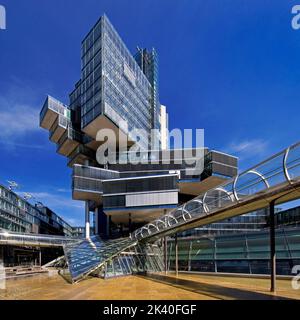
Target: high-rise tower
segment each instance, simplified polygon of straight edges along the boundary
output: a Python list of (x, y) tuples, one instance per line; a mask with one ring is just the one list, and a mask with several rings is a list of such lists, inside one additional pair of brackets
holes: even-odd
[[(162, 162), (162, 149), (168, 148), (167, 133), (168, 117), (166, 109), (159, 103), (158, 76), (158, 58), (155, 50), (139, 49), (135, 57), (131, 54), (106, 16), (102, 16), (84, 39), (81, 46), (81, 76), (70, 96), (70, 105), (66, 105), (49, 96), (47, 97), (40, 115), (40, 126), (50, 131), (50, 141), (57, 143), (57, 153), (68, 157), (68, 166), (73, 169), (72, 182), (73, 199), (85, 201), (86, 236), (89, 237), (90, 212), (94, 212), (95, 232), (103, 236), (124, 235), (156, 217), (176, 208), (178, 204), (195, 196), (205, 189), (210, 188), (236, 174), (237, 170), (237, 159), (228, 155), (205, 149), (203, 153), (204, 171), (193, 175), (186, 174), (192, 169), (193, 164), (178, 163), (178, 152), (170, 151), (170, 163)], [(102, 163), (96, 153), (105, 141), (97, 141), (97, 135), (100, 129), (109, 129), (117, 135), (116, 145), (126, 146), (122, 150), (116, 149), (116, 162)], [(157, 151), (158, 159), (151, 163), (149, 147)], [(140, 148), (138, 154), (129, 150), (133, 144)], [(138, 164), (129, 162), (139, 156), (144, 161)], [(155, 128), (155, 144), (149, 142)], [(137, 129), (141, 129), (139, 136), (133, 133)], [(194, 156), (195, 163), (200, 159)]]

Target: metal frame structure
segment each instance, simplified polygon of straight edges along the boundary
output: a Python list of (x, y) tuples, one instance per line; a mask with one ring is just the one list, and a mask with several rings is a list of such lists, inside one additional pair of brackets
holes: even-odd
[(239, 215), (268, 206), (272, 201), (285, 202), (300, 197), (300, 141), (255, 166), (241, 173), (227, 182), (215, 188), (211, 189), (169, 213), (149, 223), (131, 234), (131, 239), (150, 241), (151, 238), (156, 238), (186, 230), (196, 226), (211, 223), (212, 219), (215, 221), (223, 219), (224, 212), (227, 211), (228, 217)]
[(5, 231), (0, 231), (0, 244), (3, 245), (31, 246), (36, 247), (62, 247), (68, 244), (75, 244), (83, 240), (81, 239), (62, 236), (56, 236), (40, 234), (35, 234), (17, 233)]
[(124, 251), (131, 248), (135, 247), (137, 245), (137, 241), (133, 241), (128, 238), (109, 240), (107, 241), (103, 240), (98, 236), (92, 236), (91, 238), (82, 240), (80, 243), (70, 244), (64, 246), (64, 253), (65, 257), (68, 267), (72, 282), (74, 283), (80, 281), (84, 279), (90, 275), (96, 272), (107, 263), (119, 255)]
[[(216, 272), (241, 273), (253, 275), (258, 274), (267, 274), (271, 272), (270, 255), (270, 233), (268, 229), (264, 229), (260, 231), (242, 233), (224, 234), (220, 234), (212, 236), (194, 237), (178, 237), (178, 256), (179, 272)], [(278, 226), (276, 229), (276, 254), (277, 274), (284, 275), (291, 275), (291, 270), (293, 266), (300, 263), (300, 227), (287, 228)], [(168, 269), (171, 273), (176, 271), (176, 238), (171, 238), (168, 242)]]
[[(65, 254), (64, 259), (60, 258), (53, 264), (65, 262), (68, 266), (72, 282), (77, 282), (92, 274), (103, 272), (109, 277), (119, 275), (132, 273), (136, 268), (136, 263), (132, 262), (135, 256), (138, 261), (142, 253), (143, 258), (141, 262), (145, 264), (143, 271), (162, 271), (164, 266), (167, 273), (167, 251), (166, 236), (175, 234), (176, 258), (176, 273), (178, 273), (178, 250), (177, 233), (197, 226), (206, 224), (226, 218), (239, 215), (268, 206), (270, 211), (270, 252), (271, 274), (271, 291), (276, 291), (276, 262), (275, 239), (275, 216), (274, 207), (276, 203), (281, 203), (300, 198), (300, 142), (276, 154), (268, 159), (238, 175), (234, 178), (223, 184), (204, 193), (174, 210), (138, 229), (128, 238), (105, 241), (96, 236), (83, 240), (60, 237), (21, 235), (0, 233), (0, 242), (5, 242), (24, 244), (44, 245), (48, 246), (63, 245)], [(151, 243), (164, 237), (164, 263), (147, 260), (147, 252), (138, 248), (151, 246)], [(128, 250), (132, 253), (131, 266), (128, 259), (122, 257)], [(114, 272), (114, 263), (119, 266), (120, 272)], [(108, 271), (108, 267), (111, 263), (112, 272)]]

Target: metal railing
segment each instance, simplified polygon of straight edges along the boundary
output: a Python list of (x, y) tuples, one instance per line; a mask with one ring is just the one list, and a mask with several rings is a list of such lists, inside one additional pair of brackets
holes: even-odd
[(119, 177), (119, 172), (94, 167), (75, 164), (73, 167), (72, 182), (72, 190), (90, 191), (99, 193), (103, 193), (103, 188), (102, 181), (106, 179), (110, 179)]
[(117, 171), (104, 169), (90, 166), (80, 165), (76, 164), (73, 168), (73, 176), (81, 177), (85, 178), (96, 179), (101, 180), (118, 178), (119, 176), (119, 172)]
[(203, 217), (209, 216), (218, 211), (235, 204), (238, 205), (246, 200), (255, 201), (255, 198), (267, 191), (283, 187), (287, 185), (293, 186), (294, 182), (299, 182), (300, 178), (300, 141), (255, 166), (243, 172), (227, 182), (202, 194), (171, 212), (138, 229), (131, 235), (133, 239), (141, 240), (176, 228)]
[(0, 244), (12, 244), (23, 245), (46, 246), (52, 246), (56, 247), (59, 246), (63, 246), (67, 244), (77, 243), (83, 239), (60, 236), (52, 235), (31, 234), (25, 233), (17, 233), (6, 231), (0, 230)]
[(75, 191), (91, 192), (96, 193), (103, 194), (103, 188), (102, 181), (88, 178), (80, 177), (73, 177), (72, 184), (72, 190)]

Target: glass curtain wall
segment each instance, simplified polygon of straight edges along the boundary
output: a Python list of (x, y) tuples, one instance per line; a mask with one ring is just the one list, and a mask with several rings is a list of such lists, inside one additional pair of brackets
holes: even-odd
[[(270, 256), (269, 231), (259, 232), (244, 234), (231, 235), (189, 240), (190, 239), (179, 239), (178, 243), (179, 257), (179, 270), (183, 271), (214, 272), (244, 273), (255, 274), (270, 274), (270, 266), (269, 262)], [(276, 229), (276, 236), (277, 273), (281, 275), (290, 275), (292, 267), (300, 263), (300, 228), (290, 228), (288, 229)], [(175, 270), (175, 248), (174, 241), (172, 240), (168, 243), (169, 257), (169, 270)]]

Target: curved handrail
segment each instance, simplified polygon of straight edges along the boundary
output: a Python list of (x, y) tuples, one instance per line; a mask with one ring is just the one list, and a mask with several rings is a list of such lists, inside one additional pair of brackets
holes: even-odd
[[(244, 176), (251, 173), (252, 174), (256, 175), (261, 178), (261, 179), (264, 183), (267, 189), (268, 187), (269, 189), (270, 185), (266, 177), (262, 174), (256, 170), (252, 169), (242, 174), (237, 176), (237, 177), (234, 181), (233, 187), (235, 196), (238, 202), (240, 200), (238, 196), (237, 189), (236, 190), (237, 184), (237, 183), (240, 177)], [(249, 187), (256, 184), (257, 183), (252, 183), (252, 184), (247, 187)]]
[(291, 183), (291, 178), (288, 171), (287, 166), (287, 160), (290, 150), (290, 148), (287, 148), (283, 159), (283, 163), (284, 173), (287, 180)]
[[(195, 198), (189, 201), (185, 204), (162, 216), (148, 224), (154, 226), (154, 230), (151, 231), (145, 226), (133, 232), (132, 237), (138, 240), (145, 237), (142, 231), (147, 229), (150, 237), (151, 236), (162, 231), (172, 229), (195, 218), (191, 213), (196, 212), (199, 216), (204, 213), (208, 215), (215, 211), (220, 209), (227, 205), (226, 202), (224, 206), (224, 193), (229, 200), (231, 204), (238, 203), (241, 201), (241, 197), (239, 193), (243, 190), (243, 201), (248, 196), (252, 196), (282, 183), (287, 182), (293, 185), (289, 170), (299, 167), (299, 178), (300, 176), (300, 141), (258, 164), (243, 172), (226, 182), (201, 194)], [(240, 178), (249, 174), (253, 174), (260, 178), (258, 179), (247, 180), (238, 191), (237, 184)], [(291, 152), (296, 150), (299, 154), (299, 157), (290, 162), (290, 166), (289, 167), (288, 158)], [(188, 203), (198, 202), (203, 206), (199, 213), (199, 207), (189, 210), (188, 209)], [(211, 202), (207, 202), (207, 197), (209, 194), (213, 195), (213, 191), (219, 191), (220, 194), (214, 198)], [(262, 181), (265, 187), (261, 190), (253, 192), (253, 188), (261, 183)], [(246, 189), (251, 190), (250, 194), (244, 193)], [(282, 157), (280, 166), (276, 161)], [(212, 208), (208, 206), (213, 204), (216, 206)], [(270, 165), (272, 169), (267, 169), (265, 168)], [(172, 225), (171, 220), (176, 221)], [(273, 179), (277, 182), (272, 184)], [(179, 216), (177, 216), (178, 212), (181, 212)], [(275, 179), (279, 178), (279, 182)]]

